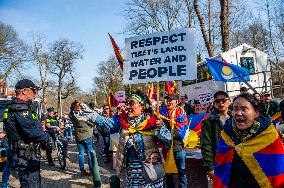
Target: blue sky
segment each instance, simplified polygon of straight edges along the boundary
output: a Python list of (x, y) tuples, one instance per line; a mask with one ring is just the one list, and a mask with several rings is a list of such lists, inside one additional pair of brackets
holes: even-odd
[[(122, 49), (124, 45), (124, 37), (122, 33), (125, 23), (122, 13), (123, 8), (126, 0), (0, 0), (0, 21), (13, 26), (21, 38), (28, 43), (31, 41), (31, 33), (39, 33), (45, 35), (47, 42), (52, 42), (61, 38), (66, 38), (81, 43), (85, 49), (84, 54), (84, 59), (77, 64), (76, 68), (78, 83), (83, 91), (89, 91), (92, 87), (92, 80), (96, 73), (96, 69), (99, 62), (108, 58), (109, 56), (114, 54), (107, 34), (109, 31)], [(36, 78), (38, 77), (37, 71), (32, 71), (32, 76)]]

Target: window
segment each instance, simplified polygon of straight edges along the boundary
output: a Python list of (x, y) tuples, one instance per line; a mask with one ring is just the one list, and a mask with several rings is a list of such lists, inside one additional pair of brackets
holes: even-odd
[(250, 71), (250, 74), (255, 74), (255, 70), (254, 59), (253, 57), (240, 57), (240, 59), (241, 67), (246, 68)]

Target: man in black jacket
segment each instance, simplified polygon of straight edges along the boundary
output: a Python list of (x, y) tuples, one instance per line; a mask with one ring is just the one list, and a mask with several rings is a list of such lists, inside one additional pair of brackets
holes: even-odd
[[(56, 130), (57, 132), (60, 128), (59, 127), (59, 122), (55, 115), (54, 114), (54, 107), (53, 109), (52, 107), (47, 109), (48, 115), (45, 121), (46, 121), (45, 127), (46, 129), (46, 134), (47, 132), (52, 139), (53, 139), (53, 143), (55, 143), (56, 137)], [(55, 166), (53, 162), (52, 155), (52, 145), (51, 145), (46, 148), (46, 154), (49, 166)]]
[(46, 142), (50, 144), (51, 141), (49, 135), (42, 130), (40, 121), (38, 120), (33, 107), (32, 101), (35, 99), (36, 93), (40, 88), (35, 85), (32, 81), (27, 79), (23, 79), (18, 82), (15, 87), (16, 91), (16, 97), (8, 106), (5, 112), (4, 117), (4, 127), (13, 156), (12, 158), (16, 160), (17, 170), (22, 188), (32, 187), (33, 188), (37, 188), (41, 187), (40, 168), (40, 156), (39, 143)]
[(211, 113), (208, 118), (203, 121), (202, 124), (200, 139), (201, 143), (201, 154), (202, 152), (204, 166), (206, 170), (209, 177), (213, 177), (214, 175), (214, 160), (217, 146), (220, 135), (226, 120), (230, 118), (229, 111), (229, 107), (231, 103), (231, 101), (227, 93), (223, 91), (219, 91), (214, 94), (214, 109)]
[(262, 100), (259, 107), (260, 107), (260, 112), (262, 116), (267, 117), (271, 117), (278, 112), (279, 112), (279, 104), (278, 106), (277, 102), (271, 100), (271, 96), (269, 92), (265, 92), (263, 93), (262, 94)]

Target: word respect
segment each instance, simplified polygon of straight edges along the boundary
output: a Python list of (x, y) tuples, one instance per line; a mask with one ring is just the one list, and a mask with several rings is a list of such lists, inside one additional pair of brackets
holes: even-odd
[(162, 36), (152, 37), (144, 39), (139, 40), (135, 40), (131, 42), (131, 49), (133, 49), (141, 47), (153, 46), (158, 44), (173, 43), (180, 41), (184, 41), (184, 40), (186, 33), (181, 33), (177, 34), (173, 34), (168, 36), (169, 35)]

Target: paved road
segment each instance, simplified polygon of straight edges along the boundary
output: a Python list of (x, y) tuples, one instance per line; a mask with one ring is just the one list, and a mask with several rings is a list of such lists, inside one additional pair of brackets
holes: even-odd
[[(60, 170), (58, 161), (55, 160), (55, 167), (48, 167), (46, 160), (42, 160), (41, 164), (42, 188), (74, 188), (93, 187), (92, 176), (88, 177), (80, 177), (80, 172), (78, 162), (78, 152), (76, 144), (74, 142), (69, 144), (68, 149), (68, 153), (69, 159), (67, 159), (67, 165), (64, 171)], [(108, 188), (108, 180), (110, 176), (114, 172), (112, 169), (112, 163), (110, 162), (106, 164), (103, 162), (102, 155), (102, 138), (100, 141), (94, 148), (97, 153), (98, 161), (100, 168), (100, 172), (102, 179), (103, 184), (103, 188)], [(17, 174), (12, 170), (10, 178), (10, 185), (16, 188), (20, 187), (19, 180), (18, 182)], [(87, 171), (88, 167), (86, 157), (85, 154), (85, 168)], [(45, 157), (45, 152), (41, 152), (44, 159)], [(52, 151), (55, 158), (56, 151)], [(0, 175), (2, 178), (2, 171)]]

